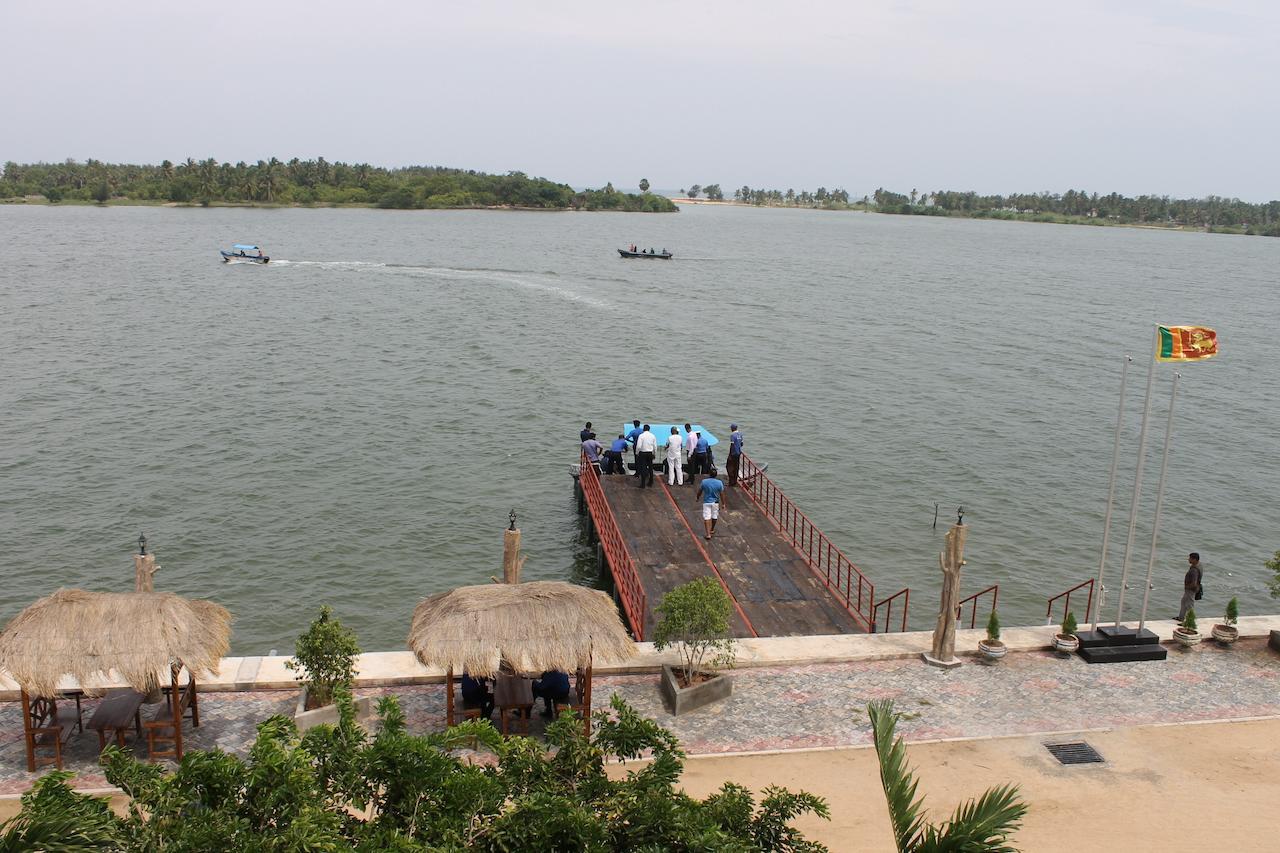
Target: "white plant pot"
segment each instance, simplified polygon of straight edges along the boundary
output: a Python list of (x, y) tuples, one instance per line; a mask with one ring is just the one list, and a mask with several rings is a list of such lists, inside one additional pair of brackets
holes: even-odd
[(1053, 644), (1055, 651), (1066, 654), (1072, 654), (1078, 651), (1080, 642), (1078, 637), (1073, 634), (1059, 634), (1054, 635)]
[(1185, 648), (1189, 648), (1202, 642), (1202, 635), (1197, 631), (1185, 631), (1183, 628), (1179, 627), (1174, 629), (1173, 635), (1175, 640)]
[(1213, 638), (1222, 645), (1230, 645), (1238, 639), (1239, 631), (1237, 627), (1220, 624), (1215, 624), (1212, 629), (1211, 633)]
[(990, 661), (997, 661), (1003, 658), (1008, 652), (1007, 646), (1001, 641), (995, 641), (981, 640), (978, 645), (979, 650), (986, 659)]

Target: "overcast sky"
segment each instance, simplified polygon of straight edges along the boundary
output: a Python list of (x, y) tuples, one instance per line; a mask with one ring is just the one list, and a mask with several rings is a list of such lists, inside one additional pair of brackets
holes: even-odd
[(0, 162), (99, 158), (136, 163), (211, 157), (229, 161), (318, 156), (383, 165), (432, 164), (501, 172), (517, 170), (574, 184), (632, 187), (644, 176), (657, 188), (678, 189), (694, 183), (801, 189), (842, 186), (857, 196), (881, 186), (898, 190), (972, 189), (999, 192), (1079, 189), (1192, 196), (1216, 194), (1258, 201), (1279, 198), (1277, 82), (1280, 78), (1280, 4), (1269, 0), (1056, 0), (753, 2), (384, 2), (141, 0), (6, 0), (0, 12)]

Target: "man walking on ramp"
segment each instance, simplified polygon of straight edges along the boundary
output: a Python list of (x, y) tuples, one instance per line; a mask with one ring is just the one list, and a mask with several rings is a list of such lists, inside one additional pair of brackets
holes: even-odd
[(704, 538), (708, 540), (712, 539), (723, 500), (724, 484), (718, 479), (716, 469), (711, 469), (706, 477), (700, 484), (697, 497), (702, 506), (705, 534)]

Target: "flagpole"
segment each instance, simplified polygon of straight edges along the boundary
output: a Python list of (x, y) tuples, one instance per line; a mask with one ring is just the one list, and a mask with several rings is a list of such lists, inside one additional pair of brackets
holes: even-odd
[(1160, 525), (1163, 498), (1172, 428), (1174, 420), (1174, 405), (1176, 401), (1177, 385), (1181, 374), (1175, 371), (1173, 380), (1159, 482), (1157, 493), (1147, 576), (1141, 615), (1138, 630), (1141, 631), (1145, 625), (1151, 582), (1156, 556), (1157, 537)]
[(1131, 554), (1135, 536), (1145, 458), (1145, 443), (1150, 410), (1155, 363), (1155, 351), (1159, 344), (1158, 325), (1153, 331), (1154, 346), (1149, 366), (1144, 404), (1144, 408), (1139, 437), (1138, 457), (1128, 530), (1122, 565), (1122, 573), (1118, 595), (1117, 611), (1115, 627), (1119, 628), (1123, 611), (1124, 598)]
[(1098, 625), (1105, 589), (1104, 582), (1104, 574), (1108, 548), (1120, 446), (1121, 429), (1124, 407), (1128, 365), (1132, 362), (1132, 357), (1125, 354), (1122, 370), (1118, 410), (1114, 435), (1113, 459), (1110, 471), (1109, 484), (1099, 569), (1097, 579), (1099, 599), (1098, 606), (1094, 609), (1092, 630), (1096, 632)]

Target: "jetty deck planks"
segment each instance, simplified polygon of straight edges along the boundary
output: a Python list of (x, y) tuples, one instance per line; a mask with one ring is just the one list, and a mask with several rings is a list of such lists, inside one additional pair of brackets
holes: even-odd
[[(639, 489), (636, 478), (618, 475), (601, 476), (603, 491), (643, 583), (649, 603), (644, 636), (651, 636), (655, 607), (664, 592), (698, 577), (719, 575), (758, 636), (785, 636), (860, 633), (864, 630), (816, 576), (756, 504), (738, 490), (725, 486), (727, 506), (722, 507), (715, 537), (705, 541), (700, 503), (695, 502), (695, 486), (666, 486), (656, 471), (654, 488)], [(752, 637), (751, 631), (736, 610), (730, 630), (738, 637)]]

